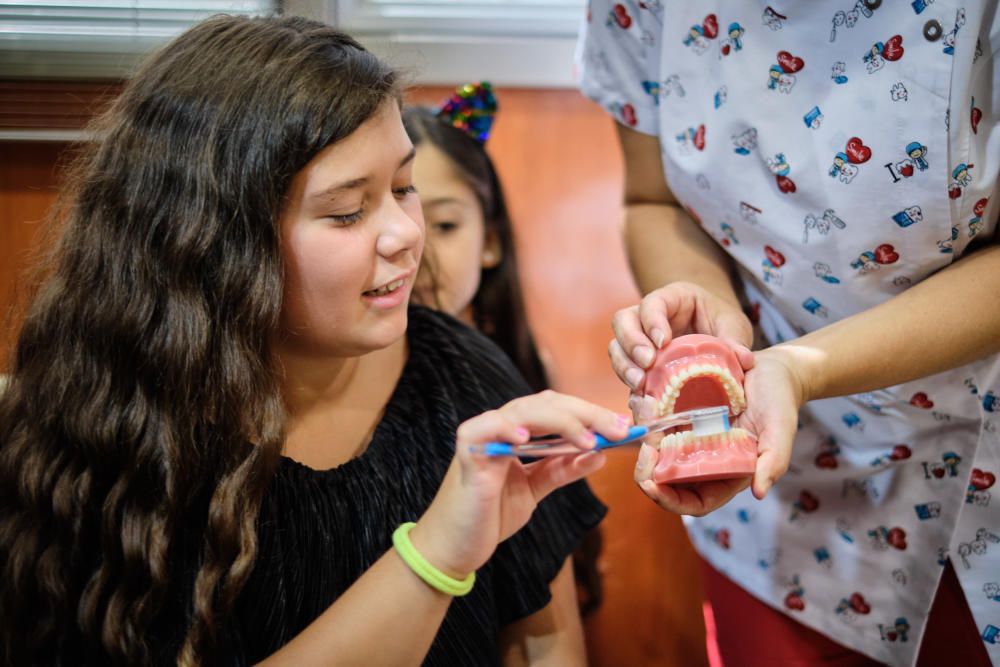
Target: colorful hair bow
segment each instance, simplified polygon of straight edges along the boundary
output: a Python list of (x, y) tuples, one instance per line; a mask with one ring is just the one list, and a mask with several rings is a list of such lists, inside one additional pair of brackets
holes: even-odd
[(471, 137), (481, 143), (485, 143), (489, 136), (497, 108), (497, 103), (490, 83), (486, 82), (464, 84), (458, 88), (445, 103), (436, 115), (441, 120), (453, 126), (462, 130)]

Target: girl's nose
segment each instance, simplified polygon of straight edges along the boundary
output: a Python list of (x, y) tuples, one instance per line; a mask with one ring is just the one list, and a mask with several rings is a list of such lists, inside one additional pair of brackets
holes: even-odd
[(408, 212), (399, 202), (394, 199), (385, 207), (385, 212), (378, 238), (376, 242), (376, 249), (379, 255), (390, 258), (400, 253), (417, 247), (422, 237), (423, 227), (419, 204), (414, 207), (415, 213)]

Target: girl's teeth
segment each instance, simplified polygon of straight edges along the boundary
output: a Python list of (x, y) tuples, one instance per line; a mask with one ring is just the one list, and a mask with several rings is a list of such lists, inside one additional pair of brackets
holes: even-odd
[(371, 291), (368, 293), (377, 296), (381, 296), (389, 293), (397, 289), (402, 286), (405, 281), (403, 280), (397, 280), (382, 287)]

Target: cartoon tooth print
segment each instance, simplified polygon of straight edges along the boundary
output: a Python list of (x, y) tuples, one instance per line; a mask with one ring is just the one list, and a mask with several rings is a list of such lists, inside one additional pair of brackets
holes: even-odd
[(616, 117), (621, 119), (623, 123), (631, 127), (635, 127), (638, 123), (638, 118), (634, 106), (630, 103), (625, 103), (615, 102), (608, 105), (608, 111)]
[(866, 615), (870, 613), (871, 607), (864, 597), (860, 592), (853, 592), (848, 598), (842, 598), (835, 609), (835, 612), (841, 620), (846, 623), (850, 623), (854, 621), (858, 615)]
[(908, 101), (908, 92), (905, 86), (902, 82), (896, 82), (890, 89), (890, 96), (893, 101)]
[(984, 584), (982, 589), (987, 598), (987, 599), (1000, 602), (1000, 583), (994, 582), (989, 582)]
[(949, 191), (949, 198), (955, 199), (961, 196), (962, 188), (969, 185), (972, 181), (972, 177), (969, 171), (975, 166), (972, 164), (961, 163), (952, 170), (952, 182)]
[(850, 10), (846, 11), (841, 10), (836, 12), (833, 17), (830, 38), (831, 43), (836, 40), (838, 27), (853, 28), (861, 17), (870, 18), (873, 16), (873, 11), (865, 4), (864, 0), (856, 0), (854, 7)]
[(837, 153), (834, 157), (832, 165), (828, 172), (830, 177), (837, 178), (841, 182), (847, 184), (851, 183), (858, 172), (857, 166), (870, 160), (872, 153), (870, 147), (866, 146), (859, 137), (851, 137), (846, 144), (844, 151)]
[(704, 190), (709, 190), (711, 187), (710, 183), (705, 175), (699, 173), (695, 178), (696, 185), (700, 188)]
[(932, 519), (939, 518), (941, 513), (941, 504), (938, 502), (928, 502), (926, 503), (921, 503), (914, 506), (914, 509), (919, 520), (924, 521)]
[(832, 274), (832, 270), (827, 264), (820, 262), (815, 262), (813, 267), (816, 277), (830, 284), (840, 284), (841, 280)]
[(957, 10), (955, 23), (953, 29), (945, 35), (942, 41), (944, 54), (953, 55), (957, 36), (961, 28), (965, 25), (966, 19), (965, 9), (961, 8)]
[(657, 21), (662, 24), (662, 17), (663, 7), (660, 0), (639, 0), (638, 5), (640, 9), (648, 12)]
[(776, 182), (780, 191), (785, 194), (794, 193), (796, 190), (796, 184), (787, 176), (790, 172), (790, 166), (785, 157), (784, 153), (778, 153), (773, 158), (768, 157), (766, 162), (770, 171), (775, 174)]
[(820, 234), (825, 236), (830, 232), (831, 226), (841, 230), (846, 228), (846, 223), (836, 215), (834, 209), (827, 209), (819, 216), (811, 214), (807, 214), (804, 221), (803, 243), (807, 245), (808, 241), (809, 230), (814, 229)]
[(846, 63), (842, 61), (838, 61), (833, 64), (831, 74), (831, 79), (837, 84), (844, 84), (848, 82), (848, 78), (846, 75)]
[(988, 390), (983, 396), (982, 404), (983, 410), (990, 413), (1000, 411), (1000, 398), (997, 397), (992, 390)]
[(892, 220), (901, 228), (906, 228), (923, 220), (923, 214), (920, 206), (912, 206), (898, 212), (892, 216)]
[(765, 258), (762, 262), (763, 277), (764, 283), (782, 285), (782, 275), (780, 271), (781, 266), (785, 263), (785, 256), (781, 253), (768, 245), (764, 248), (765, 254)]
[(813, 297), (809, 297), (804, 301), (802, 305), (805, 310), (824, 319), (828, 318), (828, 311), (822, 304)]
[(689, 154), (693, 148), (699, 151), (703, 151), (705, 146), (706, 130), (705, 125), (701, 124), (696, 128), (690, 127), (675, 136), (679, 149), (682, 154)]
[(919, 142), (911, 142), (906, 146), (905, 151), (908, 157), (895, 163), (890, 162), (885, 164), (885, 168), (889, 171), (894, 183), (913, 176), (918, 171), (926, 171), (929, 166), (926, 156), (928, 148)]
[(989, 506), (991, 496), (989, 489), (993, 486), (996, 481), (996, 474), (978, 468), (974, 468), (970, 476), (966, 494), (966, 503), (983, 507)]
[(899, 586), (903, 587), (907, 586), (908, 582), (908, 576), (906, 570), (898, 568), (893, 570), (891, 574), (894, 583)]
[(731, 137), (735, 147), (734, 152), (739, 155), (750, 155), (752, 151), (756, 149), (758, 144), (758, 134), (756, 128), (750, 128), (741, 133)]
[(723, 85), (716, 92), (713, 97), (713, 102), (714, 108), (718, 109), (725, 104), (728, 98), (728, 90), (727, 86)]
[(910, 629), (910, 625), (905, 617), (898, 617), (892, 625), (888, 625), (878, 624), (880, 634), (883, 641), (898, 642), (908, 642), (908, 636)]
[(934, 0), (912, 0), (911, 5), (916, 13), (918, 15), (924, 11), (930, 4), (933, 4)]
[(740, 216), (750, 224), (755, 225), (759, 223), (758, 217), (762, 212), (762, 210), (746, 202), (740, 201)]
[(727, 37), (720, 44), (720, 58), (725, 57), (731, 54), (742, 50), (743, 46), (742, 38), (745, 33), (745, 29), (737, 22), (733, 22), (728, 26), (727, 33)]
[(854, 544), (855, 540), (850, 531), (852, 526), (850, 521), (845, 518), (841, 517), (836, 519), (835, 526), (836, 531), (843, 540), (849, 544)]
[(709, 47), (710, 41), (716, 38), (719, 30), (717, 18), (715, 14), (710, 14), (705, 17), (704, 21), (700, 24), (693, 25), (689, 30), (683, 41), (684, 45), (689, 47), (697, 54), (702, 55)]
[(621, 29), (626, 30), (630, 28), (633, 22), (632, 18), (629, 14), (627, 9), (622, 3), (618, 3), (613, 6), (612, 10), (609, 14), (606, 24), (609, 28), (616, 25)]
[(894, 246), (890, 244), (881, 244), (872, 251), (866, 251), (860, 254), (858, 259), (851, 263), (851, 267), (859, 270), (859, 275), (865, 275), (874, 271), (878, 270), (881, 266), (895, 263), (899, 259), (899, 255), (895, 250)]
[(812, 109), (804, 115), (803, 120), (807, 128), (814, 129), (819, 129), (822, 123), (824, 117), (819, 107), (815, 105)]
[(773, 7), (767, 6), (762, 15), (762, 24), (774, 31), (782, 29), (783, 25), (783, 21), (787, 20), (787, 16), (781, 14), (772, 8)]
[(660, 92), (663, 97), (667, 97), (671, 95), (676, 95), (676, 97), (681, 98), (686, 97), (686, 92), (682, 84), (678, 75), (674, 74), (665, 78), (660, 84)]
[(977, 531), (974, 539), (968, 542), (960, 543), (957, 548), (957, 552), (963, 566), (968, 570), (972, 567), (969, 558), (974, 555), (981, 556), (986, 554), (990, 545), (1000, 543), (1000, 536), (981, 526)]
[(775, 90), (788, 94), (794, 88), (796, 81), (795, 73), (800, 71), (804, 68), (805, 64), (802, 58), (793, 55), (787, 51), (781, 51), (777, 53), (777, 64), (771, 66), (769, 72), (768, 89)]
[(722, 245), (729, 246), (730, 244), (739, 245), (739, 241), (732, 226), (728, 223), (724, 222), (720, 224), (720, 228), (723, 235)]
[(867, 72), (872, 74), (880, 70), (885, 66), (886, 62), (894, 62), (900, 60), (904, 54), (905, 50), (902, 44), (903, 40), (903, 36), (896, 34), (884, 42), (876, 42), (863, 57)]
[(942, 454), (942, 463), (930, 462), (924, 462), (921, 464), (924, 472), (924, 476), (926, 480), (941, 479), (948, 477), (957, 477), (959, 473), (958, 467), (962, 459), (957, 453), (949, 451)]
[(661, 94), (661, 85), (655, 81), (644, 80), (641, 85), (644, 91), (653, 98), (655, 106), (659, 106)]
[(968, 237), (972, 238), (982, 231), (983, 225), (983, 215), (989, 202), (989, 198), (980, 198), (973, 207), (973, 216), (968, 223)]
[(730, 531), (725, 528), (718, 528), (706, 527), (703, 532), (707, 538), (713, 541), (716, 545), (725, 550), (729, 550), (731, 546), (730, 540), (731, 536)]

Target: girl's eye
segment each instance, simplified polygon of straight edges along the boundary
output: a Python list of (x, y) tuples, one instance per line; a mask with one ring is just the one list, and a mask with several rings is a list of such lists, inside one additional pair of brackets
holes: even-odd
[(394, 189), (393, 192), (396, 196), (400, 197), (404, 197), (411, 194), (417, 194), (417, 188), (411, 184), (404, 187)]
[(459, 225), (455, 222), (444, 221), (433, 223), (432, 228), (433, 226), (434, 231), (443, 234), (447, 234), (452, 232), (458, 229)]
[(340, 225), (347, 226), (355, 223), (361, 220), (364, 214), (364, 209), (360, 209), (352, 213), (343, 215), (332, 215), (328, 217)]

